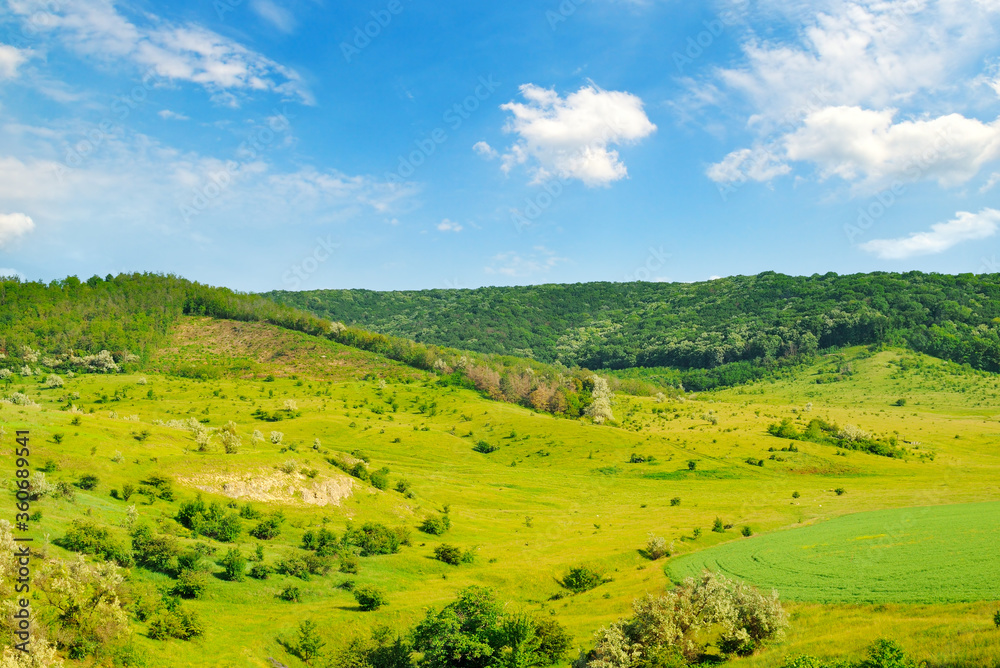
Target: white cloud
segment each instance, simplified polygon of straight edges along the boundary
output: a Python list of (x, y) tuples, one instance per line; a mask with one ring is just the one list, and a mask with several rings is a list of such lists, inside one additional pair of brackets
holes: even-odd
[(25, 280), (25, 276), (19, 271), (15, 269), (9, 268), (0, 268), (0, 277), (16, 277), (22, 280)]
[(489, 160), (499, 157), (499, 153), (486, 142), (484, 141), (478, 141), (473, 147), (474, 151), (481, 156)]
[(21, 50), (9, 45), (4, 44), (0, 44), (0, 80), (13, 78), (17, 76), (19, 67), (27, 60), (31, 52), (27, 50)]
[(195, 24), (174, 25), (154, 16), (147, 16), (149, 25), (141, 26), (131, 21), (118, 11), (112, 0), (68, 0), (55, 4), (42, 0), (16, 0), (9, 3), (14, 12), (24, 17), (47, 11), (47, 20), (34, 23), (51, 31), (56, 38), (81, 55), (104, 61), (128, 61), (148, 71), (148, 75), (174, 81), (186, 81), (198, 84), (215, 93), (230, 91), (271, 91), (312, 104), (312, 98), (297, 73), (234, 41)]
[(770, 150), (760, 146), (753, 149), (740, 149), (732, 152), (721, 161), (710, 166), (707, 171), (709, 178), (718, 183), (738, 183), (748, 180), (760, 182), (767, 182), (779, 176), (789, 173), (792, 169), (782, 162), (780, 157)]
[(958, 212), (955, 219), (930, 226), (932, 231), (915, 233), (903, 238), (874, 240), (860, 245), (861, 250), (877, 254), (881, 259), (906, 259), (914, 256), (941, 253), (962, 242), (984, 239), (995, 235), (1000, 227), (1000, 211), (987, 208), (978, 213)]
[(282, 33), (290, 34), (296, 29), (296, 21), (292, 13), (271, 0), (255, 0), (251, 3), (251, 7), (257, 15)]
[[(746, 163), (759, 149), (737, 148), (708, 170), (711, 179), (767, 181), (788, 171), (782, 166), (792, 160), (814, 164), (821, 179), (837, 176), (855, 183), (860, 191), (887, 179), (936, 180), (947, 187), (965, 183), (997, 156), (996, 139), (1000, 126), (992, 115), (982, 121), (976, 118), (984, 107), (981, 83), (996, 84), (995, 58), (1000, 12), (996, 0), (963, 3), (952, 0), (821, 0), (807, 5), (793, 0), (763, 0), (752, 5), (733, 0), (746, 19), (747, 33), (741, 44), (742, 55), (737, 62), (711, 70), (709, 76), (687, 81), (688, 90), (675, 105), (688, 119), (704, 117), (706, 105), (741, 115), (757, 146), (766, 146), (773, 154), (771, 161)], [(949, 138), (944, 146), (937, 139), (943, 134)]]
[(995, 172), (990, 175), (987, 181), (984, 185), (980, 187), (979, 192), (981, 194), (986, 193), (997, 185), (997, 183), (1000, 183), (1000, 172)]
[(189, 120), (191, 118), (181, 113), (176, 112), (169, 110), (165, 109), (158, 112), (158, 115), (162, 118), (166, 120)]
[(0, 214), (0, 247), (3, 247), (31, 232), (35, 227), (34, 221), (28, 216), (22, 213), (12, 213), (10, 214)]
[(514, 278), (521, 278), (547, 272), (559, 264), (566, 261), (566, 258), (560, 257), (543, 246), (535, 246), (530, 254), (525, 255), (512, 251), (498, 254), (493, 257), (490, 265), (483, 270), (488, 274), (508, 276)]
[(642, 99), (627, 92), (606, 91), (590, 84), (562, 99), (555, 91), (525, 83), (519, 89), (527, 103), (511, 102), (500, 107), (511, 114), (504, 130), (518, 135), (518, 140), (503, 156), (502, 167), (506, 173), (516, 165), (534, 161), (534, 182), (541, 182), (552, 176), (579, 179), (589, 186), (608, 185), (627, 176), (627, 171), (618, 154), (611, 146), (635, 143), (653, 133), (656, 129), (644, 112)]
[(935, 179), (945, 186), (962, 184), (976, 175), (984, 164), (1000, 157), (1000, 119), (989, 124), (953, 113), (935, 119), (893, 122), (896, 110), (873, 111), (855, 107), (830, 107), (809, 114), (799, 129), (785, 138), (788, 160), (808, 161), (817, 165), (822, 177), (838, 176), (849, 181), (863, 180), (875, 186), (890, 180), (912, 181), (925, 179)]
[(444, 232), (452, 232), (456, 233), (460, 232), (464, 229), (462, 225), (448, 219), (445, 219), (437, 225), (437, 230)]

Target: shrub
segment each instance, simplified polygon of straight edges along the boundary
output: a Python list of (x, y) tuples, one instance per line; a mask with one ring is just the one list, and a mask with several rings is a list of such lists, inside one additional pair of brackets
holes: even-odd
[(242, 519), (253, 520), (260, 519), (264, 514), (254, 508), (251, 503), (246, 503), (240, 508), (239, 515)]
[(242, 531), (242, 522), (236, 513), (226, 511), (222, 506), (214, 502), (207, 506), (199, 495), (194, 501), (182, 503), (175, 519), (184, 526), (198, 534), (214, 538), (222, 542), (233, 542), (238, 539)]
[(696, 470), (697, 466), (697, 461), (695, 460), (688, 460), (687, 465), (688, 469), (692, 471)]
[(389, 469), (384, 467), (370, 474), (369, 480), (372, 486), (380, 490), (386, 490), (389, 486)]
[(358, 574), (360, 563), (357, 557), (349, 554), (341, 559), (339, 568), (339, 572), (347, 574)]
[(744, 526), (741, 531), (742, 535), (745, 537), (749, 537), (753, 535), (753, 533), (752, 529), (748, 526)]
[(500, 448), (487, 442), (483, 440), (479, 440), (474, 446), (473, 449), (474, 451), (485, 454), (489, 454), (498, 451)]
[(354, 588), (353, 595), (362, 611), (372, 611), (377, 610), (383, 606), (388, 604), (388, 600), (383, 591), (371, 585), (365, 585)]
[(301, 597), (301, 591), (299, 587), (291, 585), (288, 585), (278, 594), (278, 598), (291, 602), (299, 602)]
[(237, 548), (230, 548), (218, 565), (223, 566), (225, 579), (236, 582), (243, 582), (246, 568), (247, 560)]
[(679, 506), (681, 503), (681, 498), (679, 497), (673, 497), (670, 501), (670, 505), (673, 506)]
[(255, 563), (250, 569), (248, 574), (252, 578), (259, 580), (267, 580), (269, 577), (272, 570), (270, 567), (262, 563)]
[(917, 662), (907, 656), (902, 647), (894, 641), (886, 639), (878, 639), (867, 650), (867, 658), (861, 662), (859, 668), (918, 668)]
[(202, 597), (208, 586), (208, 576), (204, 571), (196, 570), (182, 570), (178, 575), (177, 579), (170, 591), (174, 595), (189, 599), (197, 599)]
[(435, 559), (451, 565), (457, 565), (463, 562), (463, 553), (461, 549), (455, 546), (447, 544), (443, 544), (435, 548), (434, 553)]
[(302, 549), (315, 551), (319, 556), (331, 556), (337, 553), (337, 542), (335, 533), (324, 528), (315, 533), (310, 530), (305, 532), (303, 536)]
[(190, 640), (204, 633), (204, 628), (199, 618), (194, 611), (184, 610), (179, 606), (163, 610), (151, 620), (147, 634), (151, 639), (160, 640), (172, 638), (184, 640)]
[(647, 557), (652, 560), (657, 560), (663, 557), (669, 557), (671, 553), (670, 549), (665, 538), (649, 533), (645, 552)]
[(249, 531), (250, 535), (261, 540), (270, 540), (275, 538), (281, 533), (280, 525), (284, 522), (284, 517), (279, 513), (275, 513), (269, 517), (258, 522), (258, 524)]
[(53, 541), (58, 545), (68, 550), (93, 555), (107, 561), (113, 561), (124, 567), (130, 567), (134, 564), (131, 548), (115, 540), (108, 530), (88, 520), (74, 520), (63, 538)]
[(436, 517), (429, 517), (424, 520), (419, 527), (420, 531), (433, 535), (442, 535), (450, 529), (451, 522), (448, 514)]
[(54, 389), (63, 387), (64, 383), (63, 379), (59, 376), (54, 374), (49, 374), (46, 379), (45, 384), (46, 388)]
[(361, 556), (368, 556), (398, 553), (401, 541), (398, 533), (379, 523), (367, 522), (359, 528), (355, 528), (349, 525), (343, 539), (344, 544), (359, 547)]
[(99, 479), (96, 475), (88, 474), (83, 476), (78, 480), (77, 485), (80, 489), (88, 491), (95, 490), (99, 483)]
[(725, 526), (720, 517), (716, 517), (713, 523), (712, 531), (718, 533), (725, 533)]
[(405, 479), (399, 479), (395, 486), (395, 490), (400, 493), (404, 494), (409, 491), (410, 491), (411, 485), (409, 481)]
[(840, 496), (846, 493), (846, 490), (843, 488), (837, 488), (833, 491), (835, 491), (836, 495)]
[(121, 496), (122, 500), (127, 502), (135, 492), (135, 488), (131, 483), (126, 483), (122, 485)]
[(278, 431), (271, 431), (269, 437), (272, 444), (276, 445), (280, 445), (283, 439), (283, 433)]
[(30, 478), (29, 495), (29, 500), (38, 500), (55, 493), (56, 486), (48, 482), (44, 472), (40, 471), (36, 471)]
[(592, 589), (607, 581), (597, 572), (587, 567), (574, 567), (560, 580), (560, 584), (567, 589), (575, 593), (581, 593)]
[(1000, 629), (1000, 610), (999, 610), (994, 613), (993, 620), (994, 623), (997, 628)]
[(148, 525), (141, 524), (134, 527), (130, 532), (133, 555), (136, 563), (148, 569), (161, 572), (170, 572), (174, 559), (179, 551), (176, 540), (168, 536), (156, 536)]
[(795, 499), (801, 498), (799, 497), (801, 496), (800, 493), (798, 491), (794, 491), (792, 494), (792, 498)]

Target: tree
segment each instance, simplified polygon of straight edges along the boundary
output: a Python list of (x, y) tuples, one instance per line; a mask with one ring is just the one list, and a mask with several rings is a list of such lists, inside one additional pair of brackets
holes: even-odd
[(612, 402), (613, 396), (606, 380), (598, 376), (593, 376), (592, 380), (593, 384), (593, 388), (592, 392), (593, 402), (586, 410), (586, 415), (592, 418), (595, 423), (600, 424), (614, 419), (612, 409)]
[(423, 662), (429, 668), (485, 668), (491, 664), (495, 649), (489, 640), (494, 639), (502, 613), (502, 607), (491, 589), (475, 586), (471, 586), (460, 591), (456, 601), (437, 612), (429, 611), (426, 617), (413, 630), (414, 648), (424, 654)]
[(316, 624), (310, 620), (304, 620), (300, 625), (298, 631), (299, 636), (297, 641), (291, 648), (294, 654), (307, 663), (320, 656), (322, 648), (326, 645), (321, 640), (317, 630)]
[(235, 422), (230, 420), (220, 431), (220, 437), (223, 443), (224, 451), (228, 454), (237, 454), (242, 444), (242, 438), (238, 431), (238, 427)]

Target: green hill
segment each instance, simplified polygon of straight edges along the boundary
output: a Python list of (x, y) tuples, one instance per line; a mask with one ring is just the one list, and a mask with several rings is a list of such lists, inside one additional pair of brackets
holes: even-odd
[(830, 347), (890, 343), (985, 370), (1000, 371), (1000, 275), (872, 274), (841, 276), (831, 274), (795, 277), (768, 272), (755, 276), (739, 276), (698, 283), (597, 283), (449, 290), (378, 292), (363, 290), (320, 290), (296, 293), (273, 292), (266, 295), (281, 303), (302, 308), (323, 317), (422, 342), (484, 352), (515, 355), (593, 369), (623, 369), (633, 367), (674, 367), (682, 369), (730, 369), (721, 373), (689, 375), (686, 387), (741, 383), (761, 375), (759, 371)]

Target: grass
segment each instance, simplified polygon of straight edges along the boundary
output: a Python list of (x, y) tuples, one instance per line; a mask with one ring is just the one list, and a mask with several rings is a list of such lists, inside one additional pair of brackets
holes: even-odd
[(699, 573), (704, 569), (722, 572), (767, 589), (776, 589), (788, 600), (836, 603), (953, 603), (1000, 599), (1000, 582), (994, 576), (1000, 569), (1000, 502), (883, 510), (849, 515), (802, 528), (775, 532), (748, 540), (728, 543), (672, 561), (669, 574), (676, 580)]
[[(485, 400), (472, 391), (440, 386), (435, 377), (366, 353), (271, 327), (188, 318), (144, 374), (90, 375), (67, 378), (64, 389), (44, 390), (38, 378), (16, 378), (5, 392), (24, 391), (40, 404), (36, 408), (0, 404), (0, 417), (7, 431), (0, 467), (14, 468), (7, 446), (15, 429), (32, 430), (34, 469), (53, 459), (60, 467), (48, 478), (73, 483), (86, 473), (100, 478), (95, 490), (77, 490), (75, 502), (47, 499), (36, 505), (44, 517), (31, 528), (39, 543), (62, 536), (71, 521), (85, 515), (112, 528), (120, 525), (130, 502), (162, 533), (174, 533), (185, 546), (195, 541), (173, 518), (180, 503), (202, 493), (206, 501), (232, 502), (246, 487), (206, 485), (205, 478), (234, 482), (278, 475), (299, 486), (348, 484), (346, 475), (326, 461), (333, 454), (365, 451), (373, 469), (390, 468), (387, 492), (355, 479), (350, 495), (323, 506), (294, 498), (254, 502), (261, 511), (281, 508), (287, 519), (278, 538), (261, 542), (244, 534), (237, 546), (248, 556), (262, 543), (267, 564), (298, 552), (303, 533), (325, 526), (340, 534), (349, 522), (378, 521), (411, 529), (414, 544), (393, 555), (361, 558), (358, 575), (332, 574), (305, 582), (281, 575), (235, 583), (211, 577), (206, 598), (189, 603), (206, 621), (206, 636), (190, 642), (149, 640), (136, 622), (137, 644), (147, 652), (149, 666), (270, 666), (269, 656), (291, 667), (305, 665), (282, 649), (277, 637), (293, 637), (302, 619), (312, 619), (331, 651), (378, 623), (407, 627), (472, 583), (494, 587), (504, 601), (565, 623), (579, 647), (589, 646), (594, 630), (629, 612), (633, 598), (671, 586), (660, 563), (640, 554), (650, 532), (674, 542), (679, 561), (722, 543), (767, 540), (862, 512), (935, 505), (995, 501), (1000, 462), (996, 456), (998, 377), (899, 351), (850, 350), (805, 369), (798, 377), (658, 403), (652, 398), (618, 397), (614, 404), (616, 426), (597, 426)], [(992, 665), (1000, 660), (1000, 638), (990, 618), (995, 602), (965, 604), (881, 605), (790, 603), (793, 621), (787, 640), (764, 655), (739, 661), (749, 666), (771, 666), (784, 654), (854, 652), (887, 632), (938, 664)], [(768, 435), (767, 425), (789, 416), (800, 429), (814, 416), (906, 440), (907, 456), (896, 460), (800, 441), (799, 452), (779, 452), (791, 442)], [(190, 432), (152, 424), (195, 417), (215, 429), (235, 420), (244, 442), (240, 454), (226, 455), (219, 445), (200, 453)], [(176, 501), (114, 500), (109, 492), (156, 474), (173, 478)], [(584, 565), (610, 580), (588, 592), (570, 595), (558, 582), (570, 569)], [(351, 592), (336, 586), (347, 579), (386, 591), (388, 605), (362, 613)], [(474, 562), (455, 567), (434, 559), (434, 550), (444, 542), (475, 554)], [(437, 515), (449, 505), (452, 528), (440, 537), (416, 531), (423, 518)], [(273, 423), (254, 419), (255, 411), (278, 412), (288, 398), (296, 401), (301, 415)], [(815, 383), (827, 366), (852, 364), (853, 373), (840, 383)], [(284, 432), (283, 443), (249, 444), (252, 430)], [(222, 367), (219, 378), (180, 377), (171, 370)], [(132, 578), (161, 586), (169, 579), (137, 568)], [(292, 458), (296, 468), (319, 469), (316, 479), (280, 470)], [(300, 587), (300, 603), (282, 601), (277, 595), (288, 586)], [(716, 516), (735, 527), (721, 534), (709, 531)], [(393, 490), (400, 477), (410, 481), (413, 498)], [(480, 440), (500, 447), (486, 456), (473, 449)], [(629, 464), (633, 452), (656, 457), (652, 463)], [(740, 527), (750, 525), (756, 537), (741, 539)], [(68, 557), (64, 550), (49, 543), (50, 555)], [(766, 461), (763, 467), (747, 465), (748, 457)], [(711, 409), (719, 424), (702, 418)], [(72, 403), (85, 414), (64, 411)]]

